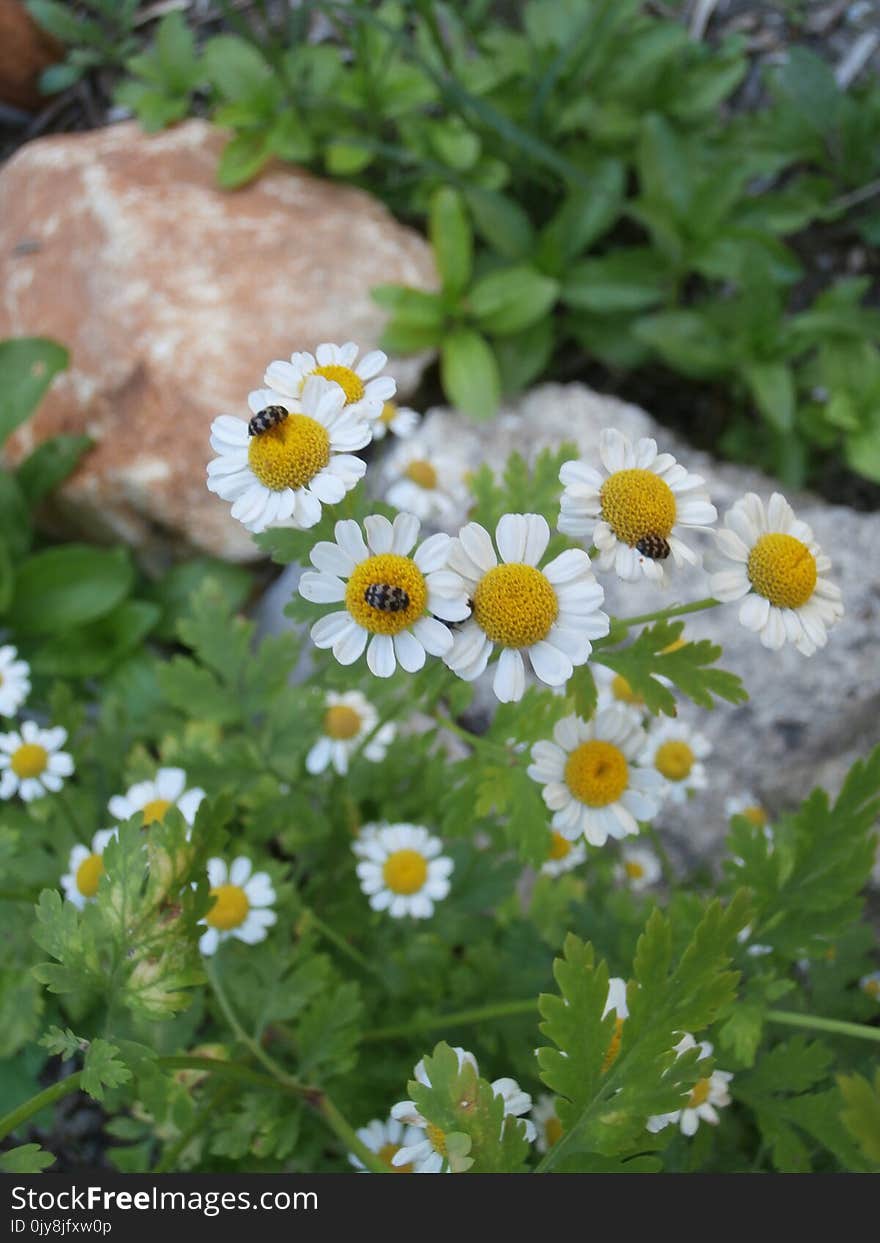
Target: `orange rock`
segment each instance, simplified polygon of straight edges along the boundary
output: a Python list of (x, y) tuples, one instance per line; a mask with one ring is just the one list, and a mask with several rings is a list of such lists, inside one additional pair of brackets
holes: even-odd
[[(252, 538), (205, 485), (210, 421), (221, 411), (248, 417), (246, 394), (259, 386), (268, 361), (326, 341), (356, 340), (363, 348), (375, 347), (385, 316), (370, 298), (370, 288), (386, 281), (431, 288), (436, 280), (429, 248), (420, 236), (395, 222), (383, 206), (359, 190), (279, 166), (233, 194), (216, 189), (214, 169), (225, 138), (204, 121), (194, 120), (152, 137), (131, 122), (84, 134), (47, 137), (23, 147), (0, 172), (0, 336), (39, 335), (55, 338), (71, 350), (71, 369), (56, 380), (37, 414), (10, 439), (7, 455), (13, 464), (48, 436), (85, 432), (97, 443), (57, 497), (49, 524), (67, 534), (122, 540), (154, 553), (194, 546), (234, 561), (256, 556)], [(391, 364), (402, 393), (416, 385), (425, 357)]]
[(47, 98), (39, 90), (38, 81), (44, 69), (63, 58), (65, 49), (36, 23), (19, 0), (0, 0), (0, 101), (24, 110), (35, 111), (47, 103)]

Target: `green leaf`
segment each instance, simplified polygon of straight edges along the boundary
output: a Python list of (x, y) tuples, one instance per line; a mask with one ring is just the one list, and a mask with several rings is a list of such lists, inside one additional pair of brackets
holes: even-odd
[(493, 345), (501, 377), (502, 391), (507, 394), (519, 393), (535, 380), (546, 368), (552, 356), (556, 338), (553, 316), (548, 316), (520, 332), (497, 340)]
[(194, 558), (173, 566), (149, 588), (149, 598), (160, 607), (161, 616), (156, 629), (158, 637), (175, 642), (178, 636), (178, 626), (181, 621), (192, 617), (194, 604), (199, 592), (209, 583), (222, 602), (223, 613), (234, 612), (243, 605), (255, 584), (254, 575), (246, 568), (206, 556)]
[(470, 281), (472, 266), (472, 237), (470, 225), (461, 195), (451, 187), (446, 186), (436, 189), (431, 201), (429, 219), (429, 235), (444, 291), (450, 295), (457, 295), (462, 293)]
[(204, 64), (207, 78), (227, 100), (238, 101), (260, 95), (272, 73), (266, 61), (252, 45), (232, 35), (219, 35), (209, 40), (204, 49)]
[(87, 435), (61, 435), (45, 441), (38, 445), (20, 465), (16, 473), (18, 481), (29, 506), (33, 507), (44, 499), (70, 475), (93, 442)]
[[(331, 175), (340, 177), (353, 176), (368, 166), (374, 158), (374, 153), (362, 143), (340, 139), (326, 145), (323, 152), (325, 167)], [(303, 160), (309, 158), (309, 155), (297, 154), (284, 157), (290, 159)]]
[(144, 601), (128, 600), (123, 602), (106, 615), (88, 624), (70, 628), (63, 633), (50, 638), (39, 646), (31, 656), (31, 665), (34, 671), (45, 676), (74, 677), (87, 677), (105, 673), (141, 644), (159, 620), (160, 610), (157, 605)]
[(785, 62), (778, 70), (772, 81), (774, 92), (781, 98), (787, 101), (806, 125), (817, 134), (824, 135), (836, 127), (844, 97), (829, 66), (820, 56), (803, 47), (793, 46), (788, 49)]
[(482, 336), (470, 329), (461, 328), (453, 331), (443, 340), (440, 363), (443, 388), (450, 402), (464, 413), (479, 419), (490, 419), (496, 412), (500, 398), (500, 379), (497, 362), (490, 347)]
[(843, 1123), (859, 1145), (866, 1159), (874, 1166), (880, 1167), (880, 1068), (874, 1074), (873, 1085), (860, 1074), (838, 1075), (837, 1082), (845, 1103), (841, 1116)]
[(32, 537), (31, 517), (25, 495), (16, 476), (0, 470), (0, 530), (3, 534), (9, 556), (13, 560), (18, 560), (26, 554), (31, 545)]
[(12, 432), (34, 412), (55, 376), (68, 366), (69, 355), (66, 349), (52, 341), (40, 338), (20, 338), (0, 342), (0, 448)]
[(533, 247), (534, 233), (528, 214), (515, 200), (496, 191), (478, 186), (467, 186), (464, 192), (476, 228), (484, 240), (498, 253), (509, 259), (516, 260), (524, 258)]
[(14, 582), (14, 570), (11, 555), (4, 536), (0, 535), (0, 617), (4, 614), (8, 608), (13, 596)]
[(613, 251), (599, 259), (585, 261), (573, 266), (564, 280), (561, 292), (561, 301), (577, 309), (606, 313), (627, 312), (643, 310), (662, 301), (666, 294), (669, 278), (668, 267), (656, 253), (647, 248)]
[(378, 305), (392, 313), (396, 322), (401, 324), (439, 328), (443, 321), (444, 315), (443, 303), (439, 295), (421, 290), (395, 285), (381, 285), (371, 289), (371, 297)]
[(623, 205), (626, 180), (625, 166), (619, 160), (609, 159), (601, 162), (593, 171), (588, 188), (570, 190), (556, 214), (542, 231), (538, 252), (538, 257), (542, 267), (558, 276), (564, 275), (568, 265), (572, 260), (604, 235), (618, 219)]
[(529, 327), (549, 313), (556, 299), (558, 288), (557, 282), (524, 265), (518, 265), (497, 270), (476, 281), (469, 291), (466, 305), (482, 331), (501, 336), (515, 334)]
[(265, 131), (251, 131), (239, 134), (225, 146), (217, 166), (217, 179), (220, 186), (225, 189), (232, 189), (242, 185), (251, 180), (260, 172), (271, 156), (272, 152), (271, 148), (270, 133)]
[(669, 311), (643, 317), (634, 324), (633, 331), (638, 340), (654, 349), (670, 366), (688, 376), (706, 378), (725, 373), (734, 363), (730, 342), (725, 340), (705, 316), (696, 311)]
[(111, 1089), (129, 1081), (132, 1077), (132, 1073), (117, 1056), (119, 1052), (117, 1046), (101, 1038), (97, 1038), (90, 1043), (86, 1053), (81, 1076), (81, 1086), (86, 1093), (99, 1102), (104, 1100), (106, 1089)]
[(29, 1143), (8, 1150), (0, 1154), (0, 1172), (8, 1174), (31, 1174), (40, 1173), (55, 1162), (56, 1158), (35, 1143)]
[(767, 420), (777, 431), (784, 432), (789, 431), (793, 425), (795, 412), (795, 390), (791, 369), (782, 362), (751, 363), (743, 368), (743, 373), (761, 412)]
[(104, 550), (83, 545), (69, 544), (50, 549), (30, 557), (19, 568), (16, 576), (15, 597), (9, 616), (10, 625), (28, 635), (54, 634), (103, 617), (120, 604), (132, 587), (133, 573), (129, 553), (124, 549)]

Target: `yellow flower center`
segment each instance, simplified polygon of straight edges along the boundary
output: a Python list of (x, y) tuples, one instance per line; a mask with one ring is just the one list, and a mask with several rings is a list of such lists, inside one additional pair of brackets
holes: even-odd
[(437, 471), (429, 461), (417, 459), (409, 463), (405, 471), (405, 476), (419, 487), (428, 490), (436, 489), (438, 481)]
[(761, 828), (765, 826), (767, 822), (767, 815), (762, 807), (755, 805), (744, 809), (741, 814), (753, 826), (757, 828)]
[(39, 777), (45, 770), (48, 763), (48, 752), (43, 746), (33, 743), (25, 743), (13, 753), (10, 761), (12, 770), (21, 780)]
[[(405, 629), (423, 615), (427, 602), (427, 589), (424, 577), (412, 559), (396, 554), (388, 553), (369, 557), (357, 566), (348, 581), (345, 602), (348, 611), (357, 623), (372, 633), (394, 635)], [(365, 594), (369, 588), (378, 585), (400, 588), (407, 595), (409, 603), (404, 607), (396, 610), (379, 608), (367, 602)]]
[(623, 1031), (624, 1023), (624, 1019), (618, 1015), (615, 1024), (615, 1030), (605, 1055), (601, 1069), (602, 1073), (606, 1073), (616, 1060), (619, 1054)]
[(491, 641), (503, 647), (512, 648), (528, 647), (546, 638), (558, 614), (558, 599), (547, 577), (533, 566), (522, 564), (507, 564), (497, 566), (485, 574), (476, 587), (473, 599), (473, 614), (478, 624)]
[(548, 1147), (554, 1146), (562, 1136), (563, 1132), (563, 1128), (559, 1119), (555, 1116), (550, 1118), (546, 1121), (544, 1126), (546, 1142)]
[(390, 891), (400, 895), (410, 895), (417, 892), (424, 886), (428, 873), (428, 865), (423, 855), (416, 850), (402, 849), (391, 854), (383, 865), (383, 878)]
[(565, 768), (565, 781), (572, 794), (581, 802), (592, 807), (603, 807), (616, 801), (628, 786), (628, 764), (621, 750), (609, 742), (598, 740), (591, 740), (581, 744), (571, 752)]
[(797, 609), (810, 599), (817, 581), (816, 559), (804, 543), (788, 534), (773, 533), (761, 536), (750, 552), (747, 567), (748, 577), (755, 591), (766, 598), (775, 607)]
[(446, 1137), (441, 1128), (429, 1122), (426, 1126), (426, 1135), (434, 1150), (436, 1152), (445, 1158), (448, 1156), (447, 1152)]
[(611, 685), (612, 695), (619, 700), (634, 705), (641, 705), (645, 702), (643, 696), (633, 691), (629, 681), (621, 675), (616, 675), (613, 679)]
[(600, 491), (601, 513), (617, 539), (632, 547), (647, 536), (656, 536), (668, 539), (676, 518), (676, 504), (674, 495), (668, 484), (650, 470), (635, 468), (614, 472), (603, 484)]
[(344, 391), (347, 405), (361, 401), (365, 395), (365, 387), (361, 379), (354, 370), (339, 364), (329, 364), (324, 366), (319, 366), (311, 373), (322, 377), (339, 385)]
[(85, 898), (93, 898), (96, 894), (101, 877), (104, 872), (103, 858), (98, 854), (91, 854), (81, 863), (77, 870), (75, 879), (78, 890)]
[(669, 654), (681, 649), (686, 645), (687, 640), (682, 636), (665, 647), (661, 649), (660, 654)]
[(635, 880), (643, 878), (645, 874), (645, 870), (643, 865), (634, 860), (627, 860), (624, 864), (624, 869), (626, 874), (630, 879)]
[(391, 424), (397, 415), (397, 407), (394, 402), (388, 401), (384, 403), (379, 422), (387, 426)]
[(670, 740), (663, 743), (658, 747), (655, 757), (655, 767), (664, 777), (671, 781), (681, 781), (688, 777), (693, 767), (695, 760), (694, 753), (688, 744), (680, 740)]
[(323, 723), (323, 731), (325, 735), (336, 740), (348, 740), (356, 737), (360, 730), (362, 723), (360, 715), (351, 707), (344, 705), (335, 705), (326, 710)]
[(870, 997), (876, 1000), (880, 1000), (880, 979), (867, 979), (863, 986), (863, 991)]
[(572, 848), (572, 843), (561, 834), (553, 830), (551, 838), (551, 845), (548, 857), (549, 860), (556, 861), (563, 859), (568, 856)]
[(686, 1108), (694, 1109), (705, 1103), (708, 1099), (710, 1094), (711, 1084), (709, 1078), (703, 1078), (698, 1080), (690, 1094)]
[(210, 890), (210, 895), (216, 900), (206, 917), (206, 921), (209, 926), (225, 931), (239, 927), (245, 920), (250, 909), (250, 904), (246, 894), (239, 885), (225, 884)]
[(250, 467), (257, 479), (267, 488), (273, 491), (302, 488), (310, 482), (330, 461), (330, 440), (326, 429), (316, 420), (301, 414), (290, 414), (283, 422), (250, 439), (248, 453)]
[(388, 1167), (389, 1171), (396, 1174), (401, 1173), (411, 1173), (413, 1168), (411, 1163), (397, 1166), (393, 1165), (393, 1158), (400, 1149), (400, 1146), (389, 1141), (378, 1150), (377, 1155), (382, 1162)]
[(144, 827), (156, 822), (161, 822), (172, 804), (171, 800), (159, 798), (156, 798), (148, 802), (142, 809), (142, 822)]

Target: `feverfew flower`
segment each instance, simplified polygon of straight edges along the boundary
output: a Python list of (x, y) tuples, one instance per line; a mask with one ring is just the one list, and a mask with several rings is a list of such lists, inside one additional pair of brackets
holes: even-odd
[(564, 486), (557, 529), (568, 535), (588, 538), (599, 550), (598, 566), (605, 571), (614, 568), (620, 578), (631, 582), (643, 576), (654, 581), (662, 581), (669, 556), (674, 564), (700, 564), (700, 555), (681, 539), (681, 530), (704, 528), (715, 522), (718, 513), (709, 499), (702, 477), (690, 473), (668, 453), (658, 454), (656, 442), (650, 438), (639, 439), (634, 445), (619, 429), (605, 428), (599, 436), (599, 452), (603, 471), (579, 459), (563, 464), (559, 477)]
[[(391, 1109), (391, 1117), (417, 1129), (424, 1134), (416, 1142), (403, 1146), (392, 1159), (395, 1165), (412, 1164), (415, 1173), (440, 1173), (447, 1162), (446, 1136), (440, 1128), (424, 1119), (413, 1101), (402, 1101)], [(531, 1096), (522, 1090), (513, 1078), (500, 1078), (491, 1083), (492, 1092), (504, 1100), (504, 1117), (521, 1117), (530, 1111), (532, 1104)], [(460, 1069), (467, 1063), (473, 1067), (475, 1074), (479, 1074), (478, 1064), (474, 1055), (460, 1047), (454, 1047)], [(426, 1086), (431, 1087), (423, 1059), (414, 1067), (413, 1078)], [(537, 1133), (534, 1123), (526, 1118), (526, 1140), (531, 1143), (535, 1140)]]
[(400, 406), (392, 400), (384, 403), (380, 415), (373, 421), (372, 428), (374, 442), (383, 439), (387, 434), (391, 433), (398, 438), (405, 439), (411, 436), (418, 425), (420, 417), (416, 411), (408, 407)]
[(874, 1001), (880, 1003), (880, 971), (875, 971), (860, 978), (859, 985), (863, 992)]
[(387, 910), (392, 917), (412, 916), (416, 918), (428, 918), (433, 915), (435, 902), (447, 897), (450, 887), (449, 878), (453, 870), (453, 860), (441, 855), (442, 843), (422, 826), (404, 823), (375, 827), (366, 836), (362, 834), (353, 847), (354, 852), (361, 859), (356, 868), (363, 892), (369, 896), (372, 909), (379, 911)]
[(415, 672), (424, 666), (427, 654), (444, 656), (452, 648), (453, 635), (443, 621), (460, 621), (468, 615), (467, 600), (457, 576), (445, 571), (451, 540), (441, 532), (430, 537), (410, 556), (419, 534), (420, 522), (411, 514), (397, 514), (393, 524), (380, 515), (365, 518), (366, 543), (359, 526), (353, 519), (335, 523), (336, 542), (321, 541), (312, 550), (309, 557), (318, 572), (307, 571), (300, 579), (299, 592), (305, 599), (318, 604), (341, 603), (344, 607), (321, 618), (311, 627), (311, 637), (317, 648), (331, 648), (336, 659), (343, 665), (353, 664), (367, 648), (367, 665), (374, 675), (384, 678), (394, 674), (398, 662), (406, 672)]
[(116, 828), (97, 831), (92, 839), (90, 848), (78, 843), (73, 847), (69, 858), (68, 871), (60, 880), (66, 899), (81, 909), (91, 900), (95, 898), (100, 880), (104, 873), (103, 854), (107, 845), (117, 834)]
[(358, 347), (353, 341), (340, 345), (326, 343), (318, 346), (314, 355), (308, 352), (300, 352), (292, 354), (289, 362), (273, 361), (265, 372), (264, 382), (275, 395), (296, 401), (302, 398), (310, 377), (318, 376), (338, 386), (344, 394), (346, 413), (358, 420), (374, 421), (381, 417), (385, 403), (392, 399), (396, 391), (395, 381), (389, 376), (380, 375), (388, 360), (381, 350), (370, 351), (357, 363)]
[(108, 806), (111, 815), (120, 823), (141, 812), (143, 828), (157, 821), (161, 822), (172, 805), (178, 809), (188, 825), (192, 826), (206, 791), (199, 788), (186, 789), (186, 773), (180, 767), (159, 768), (154, 779), (137, 783), (128, 789), (127, 794), (111, 797)]
[[(391, 1172), (397, 1174), (414, 1172), (411, 1163), (395, 1166), (392, 1160), (402, 1147), (419, 1143), (423, 1137), (416, 1128), (404, 1125), (391, 1117), (384, 1121), (376, 1119), (356, 1131), (357, 1136), (367, 1148), (378, 1156)], [(366, 1172), (366, 1168), (360, 1158), (351, 1152), (348, 1157), (350, 1163), (360, 1172)]]
[(208, 464), (208, 489), (232, 504), (231, 515), (256, 534), (275, 527), (311, 528), (320, 520), (323, 505), (338, 504), (366, 473), (366, 463), (352, 453), (366, 446), (372, 437), (369, 422), (345, 407), (344, 395), (339, 386), (313, 376), (303, 388), (301, 399), (282, 398), (265, 389), (249, 394), (249, 405), (254, 414), (273, 405), (289, 410), (287, 417), (251, 436), (248, 422), (228, 415), (219, 416), (211, 425), (211, 447), (220, 455)]
[(244, 857), (237, 857), (228, 867), (224, 860), (217, 858), (208, 859), (207, 870), (213, 904), (207, 914), (199, 923), (207, 926), (199, 941), (199, 950), (206, 955), (213, 955), (221, 942), (233, 937), (248, 944), (256, 944), (264, 940), (270, 927), (276, 923), (277, 916), (272, 907), (277, 897), (268, 874), (264, 872), (252, 873), (252, 862)]
[(655, 769), (640, 766), (640, 757), (644, 749), (645, 735), (637, 714), (621, 705), (601, 709), (588, 723), (576, 716), (565, 717), (556, 724), (552, 741), (540, 741), (531, 748), (532, 763), (527, 770), (530, 777), (544, 786), (542, 793), (545, 803), (553, 812), (552, 827), (573, 842), (583, 835), (591, 845), (602, 846), (609, 837), (618, 838), (638, 833), (638, 821), (649, 821), (657, 814), (665, 781)]
[(615, 870), (615, 876), (619, 883), (623, 883), (636, 892), (644, 890), (657, 882), (662, 874), (661, 865), (655, 853), (646, 847), (635, 845), (623, 845), (620, 860)]
[[(716, 1126), (720, 1120), (717, 1109), (728, 1106), (731, 1102), (728, 1086), (733, 1077), (731, 1072), (716, 1070), (709, 1076), (699, 1079), (691, 1091), (683, 1108), (677, 1111), (652, 1117), (648, 1120), (647, 1129), (654, 1134), (670, 1124), (678, 1123), (683, 1134), (689, 1137), (695, 1134), (702, 1120)], [(699, 1047), (701, 1059), (711, 1056), (714, 1047), (708, 1042), (696, 1042), (692, 1035), (686, 1033), (675, 1047), (675, 1052), (680, 1055), (687, 1050)]]
[(671, 719), (666, 718), (649, 730), (641, 762), (654, 768), (666, 780), (665, 794), (674, 802), (683, 803), (692, 791), (704, 789), (708, 784), (703, 760), (711, 753), (712, 747), (705, 737), (677, 718)]
[(387, 483), (383, 496), (388, 504), (399, 510), (415, 514), (422, 521), (439, 525), (462, 518), (468, 507), (468, 495), (462, 474), (461, 463), (454, 457), (440, 453), (425, 454), (425, 449), (403, 444), (383, 462), (383, 472)]
[(13, 645), (0, 646), (0, 717), (12, 717), (26, 700), (31, 688), (30, 679), (30, 668), (26, 662), (17, 658), (17, 650)]
[(0, 735), (0, 799), (7, 800), (18, 794), (25, 802), (37, 799), (46, 793), (60, 791), (64, 778), (73, 775), (74, 765), (71, 756), (60, 749), (67, 739), (67, 731), (61, 727), (41, 729), (32, 721), (24, 721), (19, 730)]
[[(331, 763), (337, 774), (346, 775), (350, 758), (362, 747), (363, 740), (374, 731), (379, 719), (375, 709), (359, 691), (341, 693), (327, 692), (321, 736), (306, 756), (306, 770), (313, 774), (321, 774)], [(361, 753), (365, 759), (375, 762), (384, 759), (388, 746), (395, 736), (396, 728), (390, 721), (376, 731)]]
[(540, 1094), (536, 1100), (531, 1113), (531, 1117), (536, 1129), (536, 1137), (535, 1144), (537, 1151), (541, 1154), (545, 1153), (559, 1141), (563, 1133), (563, 1128), (556, 1111), (555, 1098), (547, 1094)]
[(452, 649), (443, 659), (459, 677), (470, 682), (483, 673), (496, 646), (501, 650), (493, 682), (494, 693), (501, 702), (519, 701), (525, 690), (525, 656), (537, 677), (551, 687), (561, 686), (571, 677), (574, 667), (586, 663), (592, 651), (592, 641), (609, 633), (609, 618), (600, 609), (605, 593), (594, 577), (588, 556), (581, 550), (566, 550), (541, 569), (537, 568), (551, 539), (547, 521), (538, 514), (506, 514), (498, 522), (495, 533), (498, 555), (488, 532), (477, 523), (468, 523), (453, 542), (447, 563), (458, 579), (461, 593), (473, 603), (472, 616), (456, 633)]
[(742, 816), (754, 827), (767, 829), (769, 818), (767, 812), (761, 805), (759, 800), (748, 790), (739, 795), (729, 797), (725, 800), (724, 807), (725, 816), (730, 820), (735, 816)]
[(738, 616), (741, 624), (759, 634), (762, 645), (774, 651), (791, 641), (802, 655), (810, 656), (827, 644), (827, 630), (844, 615), (840, 589), (826, 578), (832, 562), (820, 549), (809, 526), (796, 518), (784, 496), (774, 492), (766, 508), (756, 493), (748, 493), (725, 514), (724, 527), (715, 533), (722, 559), (710, 579), (710, 593), (723, 602), (742, 600)]
[(573, 842), (554, 829), (550, 834), (551, 839), (547, 861), (542, 865), (540, 870), (542, 874), (556, 877), (577, 867), (586, 860), (586, 848), (583, 842)]

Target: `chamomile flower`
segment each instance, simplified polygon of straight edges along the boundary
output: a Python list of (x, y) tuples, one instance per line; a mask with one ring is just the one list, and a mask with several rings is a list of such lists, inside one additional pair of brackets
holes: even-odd
[(860, 988), (868, 997), (880, 1004), (880, 971), (875, 971), (860, 978), (859, 983)]
[(724, 808), (725, 815), (729, 820), (736, 816), (742, 816), (755, 828), (764, 828), (768, 826), (769, 818), (766, 810), (762, 807), (758, 798), (748, 791), (725, 799)]
[(441, 525), (461, 519), (467, 513), (468, 495), (459, 461), (451, 456), (433, 452), (427, 455), (424, 449), (403, 444), (387, 458), (384, 464), (384, 476), (387, 481), (384, 498), (388, 504), (399, 510), (415, 514), (422, 521)]
[[(716, 1126), (720, 1120), (718, 1109), (728, 1106), (731, 1102), (728, 1086), (733, 1077), (731, 1072), (716, 1070), (709, 1076), (699, 1079), (691, 1090), (682, 1109), (650, 1118), (646, 1128), (653, 1133), (657, 1133), (668, 1125), (678, 1123), (682, 1134), (689, 1137), (695, 1134), (702, 1120)], [(714, 1047), (708, 1042), (696, 1042), (692, 1035), (686, 1033), (675, 1047), (675, 1052), (679, 1055), (692, 1048), (699, 1047), (701, 1059), (711, 1056)]]
[(12, 717), (26, 700), (31, 688), (30, 679), (30, 668), (25, 661), (18, 659), (17, 649), (12, 645), (0, 646), (0, 717)]
[(338, 386), (343, 392), (346, 412), (358, 420), (372, 421), (381, 417), (385, 403), (394, 397), (397, 383), (389, 376), (380, 374), (387, 363), (387, 356), (380, 350), (368, 352), (357, 363), (358, 347), (353, 341), (340, 345), (326, 343), (318, 346), (314, 355), (308, 352), (293, 353), (289, 362), (273, 361), (265, 372), (264, 382), (276, 395), (295, 401), (303, 398), (309, 378), (317, 376)]
[[(414, 1172), (412, 1164), (394, 1165), (393, 1159), (402, 1147), (419, 1143), (423, 1137), (415, 1127), (406, 1126), (392, 1117), (384, 1121), (376, 1119), (356, 1131), (357, 1136), (370, 1151), (376, 1154), (392, 1173), (398, 1174)], [(348, 1157), (350, 1163), (360, 1172), (366, 1172), (366, 1168), (360, 1158), (351, 1152)]]
[(641, 891), (656, 883), (662, 875), (662, 868), (656, 855), (650, 849), (636, 845), (624, 845), (621, 850), (620, 860), (615, 870), (615, 876), (619, 883), (625, 884), (635, 892)]
[(473, 603), (472, 616), (456, 633), (452, 649), (443, 659), (460, 678), (470, 682), (483, 673), (496, 646), (501, 650), (492, 687), (500, 702), (518, 702), (525, 690), (525, 656), (537, 677), (551, 687), (563, 685), (571, 676), (574, 668), (587, 662), (592, 650), (592, 641), (609, 633), (609, 618), (600, 608), (605, 593), (594, 577), (588, 556), (581, 550), (566, 550), (541, 569), (537, 568), (549, 544), (550, 530), (544, 517), (534, 514), (505, 514), (497, 524), (495, 535), (496, 551), (489, 533), (477, 523), (468, 523), (453, 542), (448, 563), (460, 583), (460, 591)]
[(840, 589), (826, 577), (832, 562), (820, 549), (809, 526), (798, 519), (783, 495), (774, 492), (766, 508), (756, 493), (748, 493), (730, 508), (716, 537), (722, 560), (710, 578), (710, 592), (722, 602), (742, 601), (738, 617), (743, 626), (758, 633), (762, 645), (774, 651), (790, 641), (802, 655), (810, 656), (827, 644), (828, 629), (844, 615)]
[(430, 918), (434, 911), (434, 903), (446, 897), (449, 892), (453, 861), (441, 854), (442, 842), (421, 826), (404, 823), (379, 826), (365, 838), (361, 838), (353, 849), (360, 859), (356, 869), (362, 891), (369, 896), (371, 909), (385, 911), (395, 918), (411, 915), (415, 918)]
[(61, 749), (67, 738), (66, 730), (60, 727), (41, 729), (32, 721), (24, 721), (19, 730), (0, 735), (0, 799), (7, 800), (17, 794), (25, 801), (31, 801), (51, 792), (60, 791), (64, 778), (73, 775), (74, 767), (72, 757)]
[(610, 977), (608, 991), (602, 1017), (606, 1017), (612, 1011), (615, 1015), (615, 1029), (605, 1055), (602, 1067), (602, 1073), (607, 1072), (616, 1060), (619, 1054), (625, 1020), (629, 1017), (626, 993), (627, 993), (626, 981), (620, 977)]
[(276, 895), (268, 874), (264, 872), (253, 873), (251, 860), (238, 856), (229, 866), (220, 858), (208, 859), (207, 870), (213, 904), (203, 919), (198, 922), (208, 929), (199, 938), (199, 950), (209, 956), (215, 953), (220, 943), (230, 938), (238, 939), (248, 944), (255, 944), (265, 940), (269, 928), (276, 923), (277, 916), (272, 907), (276, 900)]
[(598, 439), (602, 471), (580, 459), (563, 463), (559, 478), (564, 486), (558, 528), (564, 534), (588, 538), (599, 550), (598, 566), (605, 571), (613, 568), (621, 579), (633, 582), (642, 576), (660, 582), (669, 556), (674, 564), (700, 564), (700, 554), (683, 541), (680, 531), (705, 528), (715, 522), (718, 513), (710, 501), (702, 477), (687, 471), (668, 453), (659, 454), (655, 440), (643, 437), (634, 444), (616, 428), (605, 428)]
[(97, 831), (92, 839), (90, 848), (78, 843), (73, 847), (69, 858), (68, 871), (60, 880), (66, 898), (81, 910), (90, 901), (95, 898), (100, 880), (104, 873), (103, 854), (107, 845), (117, 834), (116, 828)]
[[(391, 1117), (418, 1130), (421, 1134), (416, 1141), (403, 1146), (391, 1160), (396, 1165), (412, 1164), (415, 1173), (440, 1173), (447, 1162), (446, 1136), (438, 1126), (427, 1121), (413, 1101), (402, 1101), (392, 1108)], [(522, 1090), (513, 1078), (500, 1078), (491, 1083), (492, 1092), (504, 1100), (504, 1117), (521, 1117), (531, 1111), (532, 1101), (530, 1095)], [(460, 1047), (454, 1047), (460, 1069), (467, 1063), (479, 1074), (478, 1064), (474, 1055)], [(414, 1067), (413, 1078), (426, 1086), (431, 1087), (423, 1059)], [(535, 1125), (530, 1119), (525, 1119), (526, 1139), (530, 1143), (536, 1139), (537, 1133)]]
[(271, 405), (280, 405), (289, 410), (288, 417), (251, 437), (247, 421), (227, 415), (219, 416), (211, 425), (211, 446), (220, 455), (208, 464), (208, 489), (232, 504), (231, 515), (256, 534), (278, 526), (308, 529), (320, 520), (323, 505), (337, 504), (364, 476), (367, 464), (352, 453), (368, 444), (372, 436), (368, 421), (345, 408), (344, 395), (339, 386), (313, 376), (305, 385), (299, 402), (261, 389), (250, 394), (248, 401), (254, 414)]
[(553, 812), (552, 827), (569, 840), (575, 841), (582, 836), (592, 845), (603, 846), (609, 837), (620, 838), (639, 832), (638, 821), (650, 821), (657, 814), (665, 781), (656, 770), (639, 765), (645, 742), (645, 733), (636, 714), (621, 705), (599, 710), (589, 723), (574, 715), (559, 720), (554, 729), (553, 741), (543, 740), (533, 745), (528, 775), (543, 786), (542, 795), (546, 804)]
[(544, 1154), (559, 1141), (563, 1133), (563, 1128), (557, 1114), (555, 1100), (551, 1095), (541, 1093), (536, 1100), (530, 1116), (536, 1130), (535, 1146), (539, 1153)]
[(421, 525), (414, 515), (398, 514), (392, 523), (378, 514), (365, 519), (366, 543), (358, 524), (351, 519), (335, 523), (336, 542), (320, 541), (311, 551), (310, 558), (317, 571), (303, 573), (298, 589), (304, 598), (318, 604), (341, 603), (344, 607), (321, 618), (311, 627), (311, 637), (317, 648), (330, 648), (341, 665), (353, 664), (367, 648), (367, 664), (372, 674), (383, 678), (392, 676), (398, 663), (409, 673), (423, 668), (427, 654), (442, 656), (451, 650), (453, 635), (443, 621), (459, 621), (468, 615), (467, 600), (458, 577), (445, 571), (451, 540), (441, 532), (430, 537), (411, 555)]
[(362, 748), (363, 740), (373, 733), (379, 719), (376, 710), (359, 691), (341, 693), (327, 692), (321, 736), (306, 756), (306, 771), (317, 775), (331, 765), (338, 774), (346, 775), (351, 757), (359, 750), (365, 759), (374, 762), (384, 759), (388, 747), (396, 734), (396, 727), (390, 722), (382, 726)]
[(704, 789), (707, 785), (705, 766), (702, 762), (711, 752), (712, 748), (707, 738), (677, 718), (663, 720), (649, 730), (641, 762), (654, 768), (666, 781), (665, 795), (676, 803), (684, 803), (692, 791)]
[(156, 821), (161, 822), (169, 808), (176, 807), (188, 825), (192, 826), (206, 791), (199, 788), (186, 789), (186, 773), (179, 767), (158, 768), (155, 778), (151, 781), (141, 781), (130, 787), (126, 794), (113, 796), (109, 801), (108, 808), (111, 814), (117, 821), (122, 822), (140, 813), (144, 829)]
[(633, 690), (628, 679), (607, 666), (596, 663), (592, 666), (592, 670), (598, 694), (598, 707), (610, 706), (616, 703), (625, 705), (643, 712), (645, 708), (644, 697)]
[(384, 402), (381, 413), (372, 423), (372, 429), (374, 442), (383, 439), (390, 433), (401, 439), (406, 439), (412, 435), (419, 423), (420, 417), (416, 411), (408, 407), (398, 405), (393, 401), (389, 400)]
[(586, 860), (586, 848), (583, 842), (573, 842), (553, 829), (550, 836), (550, 843), (547, 861), (540, 867), (541, 874), (556, 877), (577, 867)]

